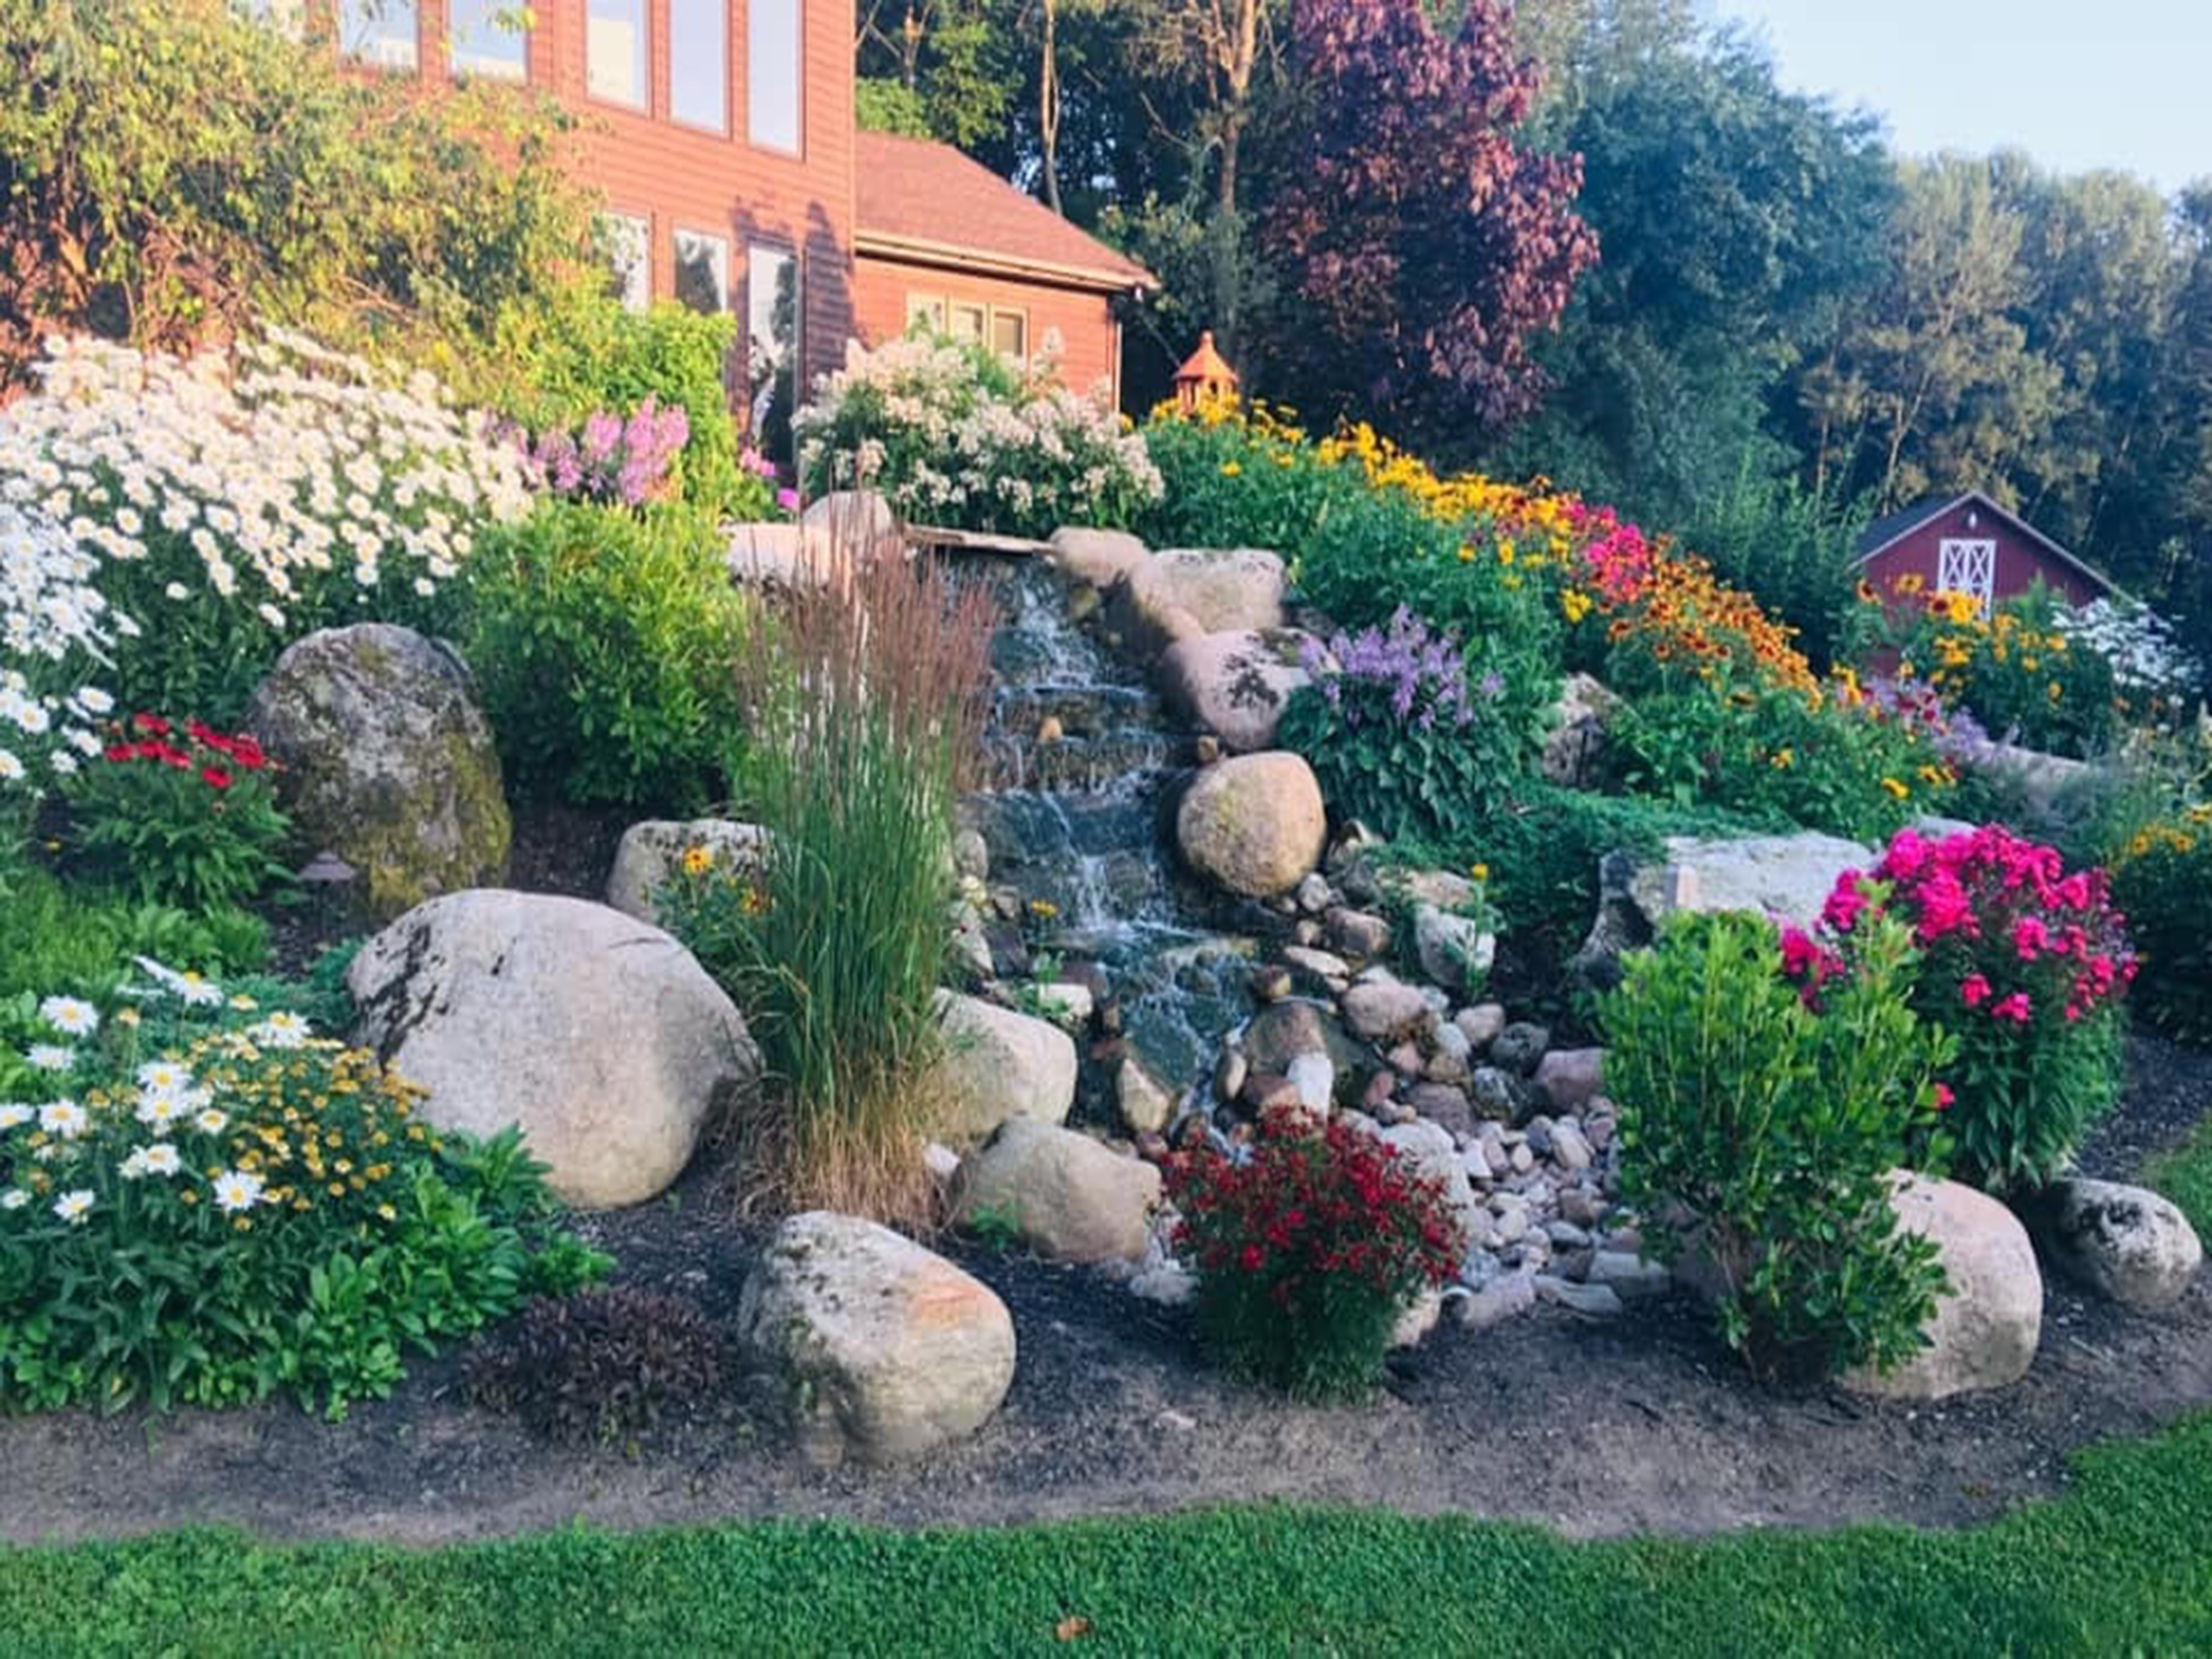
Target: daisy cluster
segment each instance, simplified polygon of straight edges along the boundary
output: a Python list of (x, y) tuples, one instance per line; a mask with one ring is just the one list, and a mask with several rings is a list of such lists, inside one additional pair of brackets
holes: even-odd
[(129, 618), (112, 616), (94, 581), (99, 560), (79, 547), (64, 527), (34, 506), (3, 498), (7, 489), (0, 486), (0, 802), (12, 794), (38, 794), (54, 780), (75, 771), (82, 759), (99, 753), (96, 722), (113, 709), (112, 697), (95, 682), (116, 639), (136, 631)]
[[(282, 637), (403, 592), (426, 599), (459, 573), (478, 525), (520, 518), (531, 500), (522, 458), (480, 417), (451, 408), (434, 379), (420, 373), (395, 386), (364, 362), (274, 330), (223, 355), (174, 359), (86, 337), (58, 337), (40, 368), (40, 390), (0, 415), (0, 525), (9, 549), (7, 651), (21, 656), (60, 635), (82, 643), (170, 624), (170, 612), (214, 605), (247, 610)], [(39, 562), (17, 580), (17, 540), (39, 536)]]

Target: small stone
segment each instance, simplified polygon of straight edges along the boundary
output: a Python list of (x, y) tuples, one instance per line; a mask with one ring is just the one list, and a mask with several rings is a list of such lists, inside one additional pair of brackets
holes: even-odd
[(1309, 1110), (1323, 1116), (1328, 1112), (1334, 1089), (1334, 1066), (1326, 1053), (1309, 1052), (1292, 1058), (1287, 1076), (1296, 1090), (1302, 1104)]
[(1393, 1070), (1408, 1079), (1420, 1077), (1425, 1070), (1425, 1061), (1418, 1045), (1410, 1041), (1397, 1045), (1389, 1051), (1387, 1057)]
[(1521, 1117), (1532, 1097), (1527, 1085), (1519, 1079), (1498, 1067), (1487, 1065), (1473, 1067), (1464, 1086), (1475, 1111), (1483, 1117), (1510, 1122)]
[(1570, 1187), (1563, 1189), (1559, 1194), (1559, 1206), (1561, 1215), (1568, 1222), (1584, 1229), (1596, 1225), (1610, 1207), (1595, 1194), (1582, 1187)]
[(1290, 995), (1293, 988), (1291, 975), (1287, 969), (1274, 964), (1265, 964), (1253, 970), (1249, 984), (1250, 992), (1255, 1000), (1263, 1002), (1274, 1002)]
[(1480, 987), (1495, 960), (1496, 936), (1474, 918), (1425, 903), (1416, 906), (1413, 921), (1416, 956), (1425, 974), (1440, 984), (1462, 992)]
[(1218, 738), (1212, 733), (1201, 734), (1195, 741), (1194, 750), (1195, 758), (1201, 766), (1210, 766), (1220, 758), (1222, 751)]
[(1512, 1170), (1517, 1173), (1526, 1173), (1534, 1166), (1534, 1155), (1525, 1141), (1511, 1148), (1509, 1162)]
[(1449, 1085), (1463, 1085), (1470, 1077), (1470, 1069), (1465, 1059), (1448, 1052), (1441, 1050), (1431, 1056), (1424, 1070), (1424, 1075), (1431, 1083)]
[(1562, 1218), (1547, 1222), (1544, 1225), (1544, 1236), (1557, 1249), (1565, 1250), (1582, 1249), (1590, 1245), (1590, 1237), (1584, 1228)]
[(1624, 1309), (1618, 1293), (1609, 1285), (1576, 1283), (1553, 1275), (1537, 1275), (1533, 1283), (1540, 1298), (1552, 1302), (1584, 1317), (1606, 1318), (1619, 1316)]
[(1333, 895), (1327, 878), (1317, 872), (1308, 874), (1299, 882), (1295, 896), (1298, 908), (1310, 915), (1318, 915), (1326, 911), (1333, 901)]
[(1328, 938), (1341, 950), (1356, 957), (1370, 957), (1388, 951), (1391, 937), (1390, 923), (1383, 917), (1371, 913), (1336, 907), (1325, 913), (1324, 921)]
[(1578, 1171), (1589, 1168), (1594, 1154), (1581, 1130), (1572, 1121), (1563, 1120), (1553, 1125), (1551, 1131), (1552, 1158), (1567, 1170)]
[(1549, 1044), (1549, 1031), (1543, 1026), (1528, 1022), (1517, 1022), (1506, 1025), (1490, 1045), (1491, 1061), (1503, 1069), (1525, 1078), (1534, 1072)]
[(1350, 966), (1340, 957), (1328, 951), (1298, 946), (1289, 946), (1283, 951), (1284, 959), (1293, 969), (1322, 981), (1349, 977)]
[(1534, 1274), (1525, 1272), (1504, 1273), (1461, 1302), (1459, 1316), (1464, 1328), (1478, 1331), (1490, 1328), (1510, 1316), (1528, 1311), (1535, 1305), (1536, 1293)]
[(1138, 1273), (1127, 1282), (1129, 1293), (1160, 1305), (1176, 1307), (1188, 1304), (1196, 1295), (1196, 1278), (1183, 1266), (1170, 1262)]
[(1355, 1032), (1371, 1040), (1399, 1039), (1421, 1030), (1431, 1021), (1431, 1010), (1418, 989), (1395, 981), (1355, 984), (1341, 1000), (1346, 1021)]
[(1036, 987), (1034, 994), (1040, 1014), (1055, 1024), (1080, 1034), (1090, 1024), (1095, 1005), (1092, 991), (1085, 985), (1066, 981), (1056, 981)]
[(2080, 1283), (2133, 1310), (2151, 1314), (2170, 1308), (2182, 1297), (2203, 1260), (2201, 1241), (2180, 1209), (2163, 1196), (2142, 1188), (2078, 1177), (2056, 1182), (2027, 1207), (2029, 1228), (2047, 1256)]
[(1302, 918), (1293, 926), (1292, 935), (1297, 945), (1311, 949), (1320, 946), (1325, 938), (1322, 925), (1310, 918)]
[(1494, 1227), (1495, 1235), (1504, 1243), (1509, 1244), (1519, 1242), (1528, 1233), (1530, 1225), (1528, 1212), (1524, 1205), (1506, 1209), (1498, 1214)]
[(1668, 1267), (1618, 1249), (1601, 1249), (1593, 1255), (1588, 1273), (1589, 1283), (1610, 1286), (1620, 1297), (1629, 1299), (1664, 1295), (1672, 1288), (1672, 1274)]
[(981, 883), (988, 880), (990, 860), (988, 842), (979, 830), (969, 828), (961, 830), (955, 836), (951, 845), (955, 872), (964, 881)]
[(1272, 1111), (1303, 1108), (1303, 1098), (1297, 1085), (1285, 1075), (1255, 1071), (1248, 1075), (1240, 1093), (1241, 1102), (1256, 1115), (1264, 1115)]
[(1063, 723), (1057, 715), (1048, 715), (1040, 723), (1034, 739), (1040, 747), (1061, 742), (1066, 736)]
[(1501, 1004), (1487, 1002), (1462, 1009), (1455, 1016), (1454, 1024), (1467, 1039), (1473, 1051), (1486, 1051), (1504, 1029), (1506, 1023), (1506, 1012)]
[(939, 1142), (932, 1141), (926, 1144), (923, 1149), (923, 1164), (933, 1180), (941, 1188), (949, 1183), (957, 1171), (960, 1160), (957, 1153)]
[(1428, 1082), (1413, 1085), (1405, 1097), (1419, 1115), (1431, 1120), (1459, 1138), (1471, 1133), (1474, 1125), (1466, 1097), (1459, 1089), (1445, 1084)]
[(1124, 1055), (1116, 1073), (1116, 1101), (1121, 1121), (1132, 1132), (1140, 1135), (1158, 1133), (1166, 1126), (1176, 1103), (1173, 1094), (1154, 1077), (1134, 1055)]
[(1443, 1304), (1442, 1292), (1432, 1287), (1423, 1290), (1401, 1314), (1392, 1331), (1389, 1345), (1393, 1350), (1415, 1346), (1435, 1328), (1441, 1316)]
[(1457, 1024), (1450, 1022), (1442, 1022), (1437, 1024), (1433, 1034), (1433, 1040), (1437, 1054), (1453, 1055), (1463, 1062), (1471, 1059), (1473, 1045)]
[(1362, 1095), (1362, 1109), (1370, 1112), (1376, 1112), (1392, 1101), (1396, 1080), (1391, 1073), (1386, 1071), (1375, 1073), (1370, 1079)]
[(1233, 1048), (1224, 1048), (1216, 1062), (1213, 1077), (1214, 1090), (1218, 1097), (1224, 1102), (1234, 1101), (1241, 1093), (1249, 1071), (1249, 1063), (1242, 1051)]

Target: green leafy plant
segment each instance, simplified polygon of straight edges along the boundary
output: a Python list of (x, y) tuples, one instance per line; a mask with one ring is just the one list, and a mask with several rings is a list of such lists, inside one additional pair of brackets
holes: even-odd
[(480, 1144), (439, 1133), (420, 1117), (421, 1094), (368, 1054), (314, 1036), (306, 1019), (148, 959), (107, 1006), (58, 994), (0, 1007), (0, 1026), (23, 1046), (0, 1066), (0, 1404), (15, 1408), (235, 1404), (283, 1390), (337, 1417), (349, 1401), (388, 1393), (409, 1350), (424, 1352), (506, 1314), (535, 1291), (604, 1272), (605, 1261), (570, 1246), (550, 1251), (552, 1201), (513, 1130)]
[(694, 1302), (632, 1286), (619, 1286), (534, 1300), (513, 1323), (479, 1344), (468, 1357), (464, 1387), (471, 1403), (515, 1417), (533, 1434), (550, 1440), (609, 1443), (657, 1425), (667, 1414), (709, 1406), (721, 1395), (728, 1372), (728, 1339)]
[(744, 789), (769, 836), (756, 868), (719, 869), (709, 857), (681, 874), (661, 901), (666, 922), (744, 1007), (773, 1079), (769, 1106), (750, 1125), (755, 1177), (793, 1201), (885, 1215), (925, 1216), (929, 1199), (918, 1143), (935, 1109), (932, 1078), (940, 1042), (934, 1003), (949, 942), (945, 917), (955, 797), (977, 768), (988, 700), (992, 600), (979, 585), (956, 592), (939, 566), (884, 556), (847, 564), (835, 580), (793, 595), (773, 628), (760, 617), (740, 658), (754, 732)]
[(1018, 1206), (1010, 1203), (1005, 1206), (982, 1204), (973, 1206), (961, 1223), (967, 1232), (985, 1249), (1005, 1255), (1018, 1249), (1023, 1242)]
[(1459, 1230), (1439, 1181), (1424, 1176), (1372, 1133), (1333, 1120), (1317, 1131), (1286, 1126), (1264, 1131), (1248, 1161), (1237, 1162), (1206, 1147), (1177, 1155), (1166, 1165), (1167, 1189), (1180, 1217), (1176, 1245), (1190, 1259), (1198, 1280), (1196, 1304), (1201, 1331), (1230, 1370), (1303, 1397), (1357, 1395), (1376, 1382), (1394, 1325), (1419, 1292), (1449, 1283), (1458, 1267)]
[(1146, 447), (1164, 482), (1163, 493), (1139, 521), (1147, 541), (1166, 547), (1254, 547), (1296, 555), (1327, 516), (1365, 490), (1358, 471), (1323, 459), (1284, 412), (1261, 403), (1236, 404), (1212, 399), (1189, 417), (1164, 407), (1142, 428)]
[(98, 1000), (106, 997), (131, 975), (128, 964), (134, 956), (208, 963), (211, 971), (240, 975), (260, 970), (267, 959), (268, 927), (258, 915), (229, 908), (193, 913), (167, 905), (144, 904), (65, 883), (47, 870), (28, 866), (19, 874), (7, 897), (7, 925), (0, 929), (0, 997), (63, 992)]
[(1886, 1369), (1914, 1352), (1944, 1281), (1931, 1243), (1900, 1231), (1887, 1194), (1890, 1173), (1914, 1154), (1941, 1154), (1936, 1074), (1953, 1053), (1948, 1038), (1916, 1017), (1906, 1000), (1914, 965), (1910, 934), (1899, 922), (1879, 919), (1850, 938), (1849, 959), (1820, 957), (1814, 984), (1802, 993), (1786, 978), (1776, 930), (1761, 918), (1735, 914), (1683, 914), (1668, 921), (1655, 948), (1630, 957), (1622, 985), (1601, 1000), (1607, 1091), (1619, 1103), (1621, 1191), (1644, 1222), (1647, 1248), (1666, 1262), (1691, 1257), (1714, 1277), (1722, 1334), (1764, 1380), (1821, 1376), (1866, 1362)]
[(736, 666), (748, 630), (748, 602), (731, 586), (714, 520), (683, 504), (655, 504), (641, 512), (575, 502), (544, 502), (520, 526), (486, 536), (470, 571), (472, 619), (467, 650), (511, 780), (527, 791), (556, 791), (571, 799), (696, 809), (727, 793), (727, 770), (744, 737)]
[(2132, 991), (2134, 1001), (2154, 1026), (2177, 1040), (2200, 1044), (2212, 1043), (2212, 932), (2203, 924), (2203, 896), (2212, 890), (2212, 804), (2188, 808), (2140, 829), (2121, 846), (2111, 866), (2111, 899), (2128, 920), (2140, 972)]
[(143, 712), (118, 728), (99, 757), (74, 772), (65, 787), (76, 849), (88, 865), (144, 902), (176, 904), (196, 913), (235, 907), (291, 882), (293, 875), (281, 856), (292, 837), (291, 822), (275, 800), (270, 763), (252, 736), (221, 734), (197, 720), (179, 724)]

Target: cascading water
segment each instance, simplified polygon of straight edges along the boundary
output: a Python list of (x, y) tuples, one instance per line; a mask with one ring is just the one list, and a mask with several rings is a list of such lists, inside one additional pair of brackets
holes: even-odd
[(1252, 949), (1217, 896), (1180, 868), (1171, 846), (1173, 807), (1194, 763), (1194, 738), (1175, 728), (1138, 673), (1083, 629), (1071, 612), (1068, 584), (1040, 559), (994, 562), (974, 574), (997, 587), (1005, 615), (992, 650), (997, 684), (988, 745), (992, 787), (966, 803), (966, 818), (982, 832), (991, 852), (991, 884), (1050, 906), (1050, 920), (1030, 928), (1037, 946), (1069, 962), (1096, 963), (1120, 1006), (1124, 1034), (1158, 1078), (1177, 1088), (1197, 1081), (1228, 1033), (1252, 1012), (1246, 988)]

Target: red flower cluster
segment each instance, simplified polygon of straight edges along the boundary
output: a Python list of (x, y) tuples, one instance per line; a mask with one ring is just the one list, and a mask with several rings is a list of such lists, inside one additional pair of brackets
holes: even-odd
[(1334, 1121), (1317, 1133), (1289, 1129), (1263, 1134), (1249, 1161), (1240, 1164), (1208, 1149), (1177, 1155), (1166, 1166), (1168, 1190), (1182, 1215), (1176, 1243), (1188, 1253), (1202, 1279), (1233, 1274), (1251, 1281), (1291, 1318), (1352, 1285), (1393, 1304), (1427, 1285), (1445, 1285), (1458, 1271), (1458, 1231), (1438, 1181), (1420, 1176), (1386, 1142)]
[(223, 735), (197, 719), (185, 723), (183, 747), (172, 741), (177, 730), (171, 720), (141, 711), (126, 724), (117, 726), (101, 755), (108, 762), (121, 764), (150, 762), (179, 771), (196, 771), (203, 782), (218, 792), (231, 787), (240, 772), (258, 772), (272, 764), (259, 744), (249, 734)]

